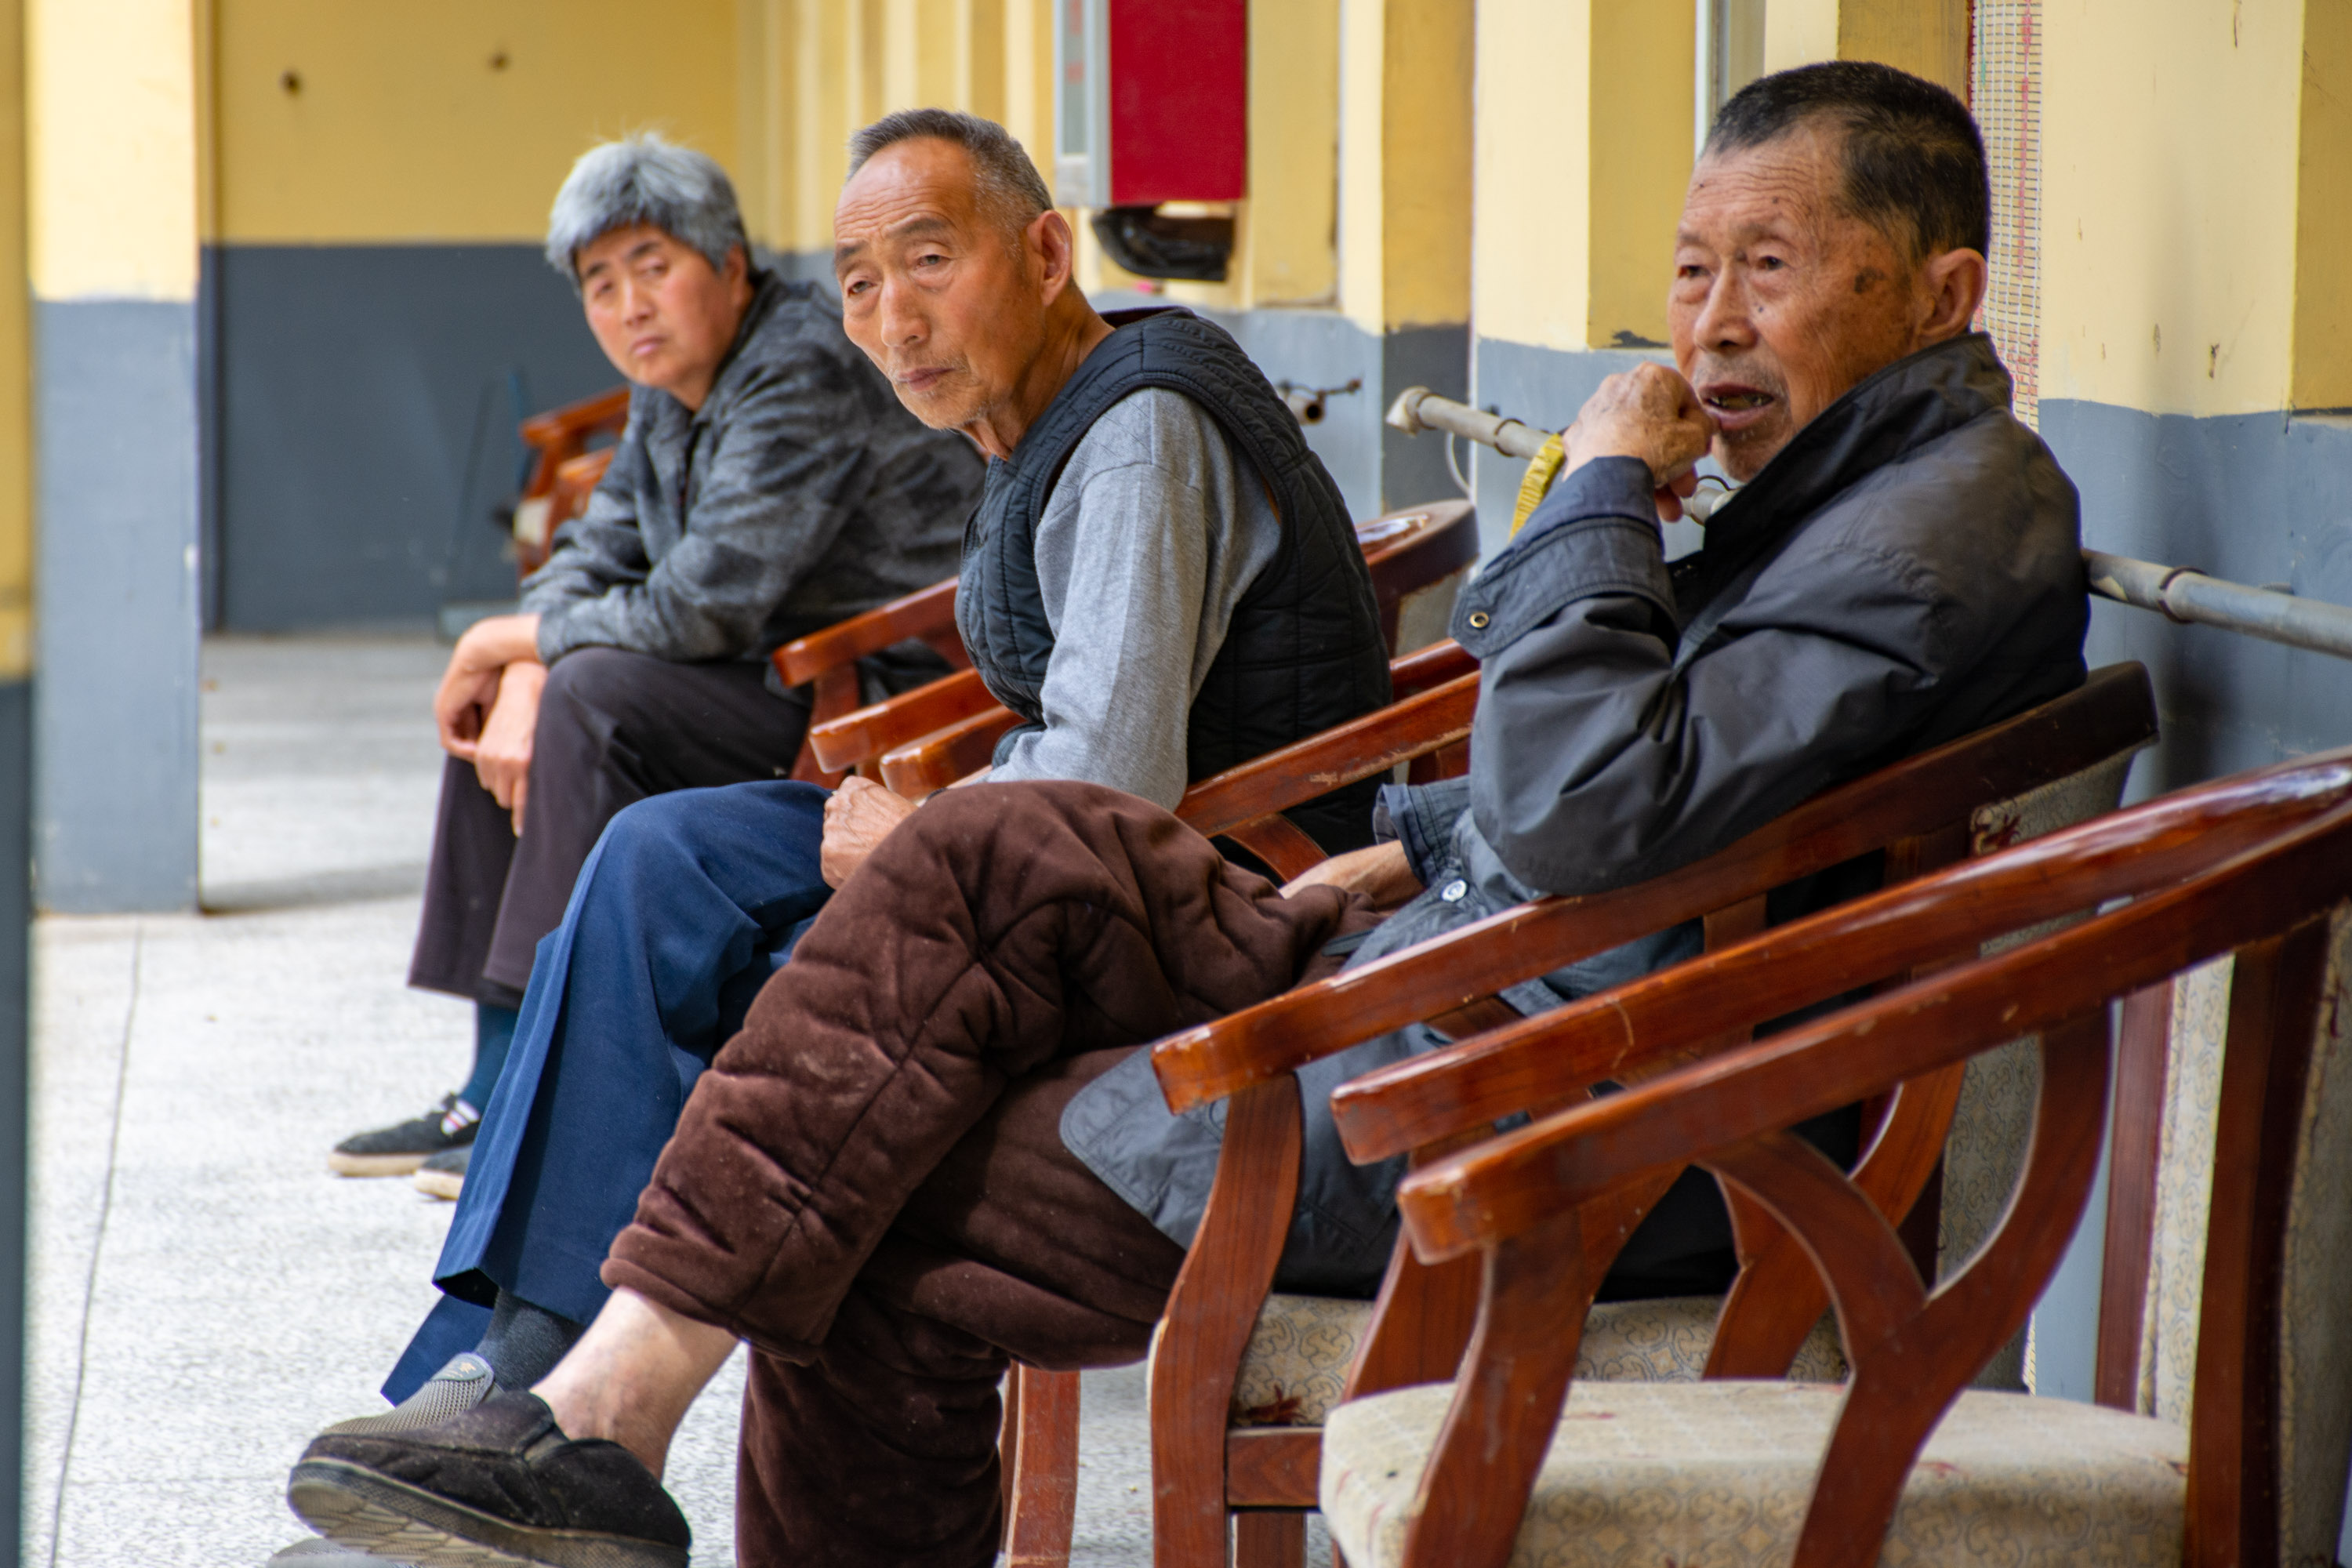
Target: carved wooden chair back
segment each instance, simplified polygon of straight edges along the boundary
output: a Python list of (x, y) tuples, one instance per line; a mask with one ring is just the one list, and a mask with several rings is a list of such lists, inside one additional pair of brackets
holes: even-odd
[(520, 426), (520, 437), (535, 454), (511, 524), (519, 575), (527, 575), (546, 561), (555, 528), (578, 511), (610, 457), (598, 463), (583, 487), (570, 487), (559, 496), (559, 477), (564, 467), (587, 453), (591, 441), (619, 435), (626, 421), (631, 389), (625, 385), (590, 398), (532, 416)]
[[(1760, 931), (1769, 889), (1881, 848), (1896, 882), (1994, 840), (2021, 837), (2114, 805), (2131, 755), (2155, 737), (2153, 698), (2137, 665), (2098, 670), (2082, 688), (2032, 712), (1825, 794), (1717, 856), (1648, 883), (1595, 898), (1545, 900), (1159, 1044), (1154, 1058), (1171, 1107), (1180, 1110), (1230, 1096), (1216, 1187), (1163, 1321), (1152, 1364), (1156, 1560), (1164, 1564), (1223, 1562), (1229, 1511), (1237, 1513), (1244, 1564), (1292, 1558), (1304, 1516), (1266, 1511), (1313, 1508), (1321, 1414), (1342, 1395), (1452, 1375), (1468, 1330), (1476, 1281), (1465, 1269), (1425, 1270), (1401, 1248), (1375, 1310), (1359, 1302), (1269, 1294), (1295, 1194), (1300, 1139), (1297, 1067), (1420, 1019), (1460, 1038), (1516, 1017), (1494, 993), (1655, 930), (1703, 918), (1710, 951)], [(1744, 1342), (1712, 1338), (1713, 1304), (1622, 1304), (1598, 1362), (1620, 1377), (1694, 1376), (1706, 1357), (1774, 1360), (1786, 1372), (1827, 1305), (1798, 1252), (1761, 1213), (1741, 1205), (1734, 1212), (1753, 1262), (1751, 1292), (1778, 1305)], [(1479, 1082), (1485, 1040), (1468, 1040), (1391, 1071), (1437, 1086), (1422, 1119), (1382, 1128), (1383, 1147), (1350, 1150), (1360, 1159), (1429, 1154), (1490, 1131), (1494, 1121), (1584, 1089), (1516, 1062), (1511, 1072)], [(1891, 1214), (1906, 1215), (1930, 1175), (1960, 1088), (1957, 1074), (1938, 1099), (1916, 1095), (1879, 1140), (1889, 1152), (1872, 1177)], [(1837, 1366), (1833, 1344), (1816, 1335), (1810, 1364)], [(1655, 1194), (1618, 1216), (1627, 1232)], [(2015, 1141), (1995, 1130), (1984, 1141), (1998, 1151)], [(1894, 1150), (1923, 1148), (1927, 1158), (1895, 1159)]]
[[(2352, 1155), (2334, 1131), (2352, 1105), (2340, 1007), (2352, 955), (2352, 752), (2186, 791), (1802, 921), (1518, 1029), (1516, 1049), (1640, 1075), (1636, 1086), (1433, 1163), (1406, 1180), (1399, 1202), (1412, 1251), (1429, 1262), (1476, 1258), (1483, 1274), (1477, 1332), (1455, 1384), (1379, 1394), (1332, 1413), (1321, 1498), (1350, 1563), (1500, 1564), (1516, 1551), (1545, 1562), (1582, 1563), (1593, 1540), (1648, 1559), (1859, 1566), (1892, 1553), (1917, 1562), (2328, 1562), (2352, 1449), (2352, 1327), (2339, 1308), (2352, 1247)], [(2108, 1004), (2223, 953), (2236, 955), (2225, 1065), (2221, 1079), (2190, 1427), (2068, 1402), (1964, 1390), (2040, 1296), (2074, 1230), (2099, 1157), (2109, 1080)], [(1686, 1159), (1718, 1173), (1796, 1234), (1830, 1290), (1853, 1376), (1844, 1388), (1769, 1382), (1569, 1386), (1593, 1284), (1591, 1228), (1612, 1225), (1626, 1183)], [(2034, 1130), (2009, 1207), (1972, 1257), (1932, 1289), (1863, 1186), (1782, 1129), (1863, 1094), (1927, 1092), (2022, 1031), (2039, 1039)], [(1724, 1034), (2037, 929), (2044, 933), (1727, 1054), (1708, 1049)], [(2131, 901), (2065, 930), (2053, 921), (2120, 899)], [(1738, 1293), (1719, 1331), (1737, 1333)]]

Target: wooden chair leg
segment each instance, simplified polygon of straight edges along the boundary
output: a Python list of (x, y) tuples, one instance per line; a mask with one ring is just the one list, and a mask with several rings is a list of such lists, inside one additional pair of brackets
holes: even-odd
[(1014, 1370), (1014, 1432), (1009, 1510), (1005, 1539), (1008, 1568), (1067, 1568), (1074, 1532), (1078, 1448), (1079, 1373), (1047, 1372), (1022, 1365)]
[(1246, 1510), (1234, 1515), (1234, 1568), (1306, 1568), (1307, 1517), (1304, 1511), (1284, 1510)]

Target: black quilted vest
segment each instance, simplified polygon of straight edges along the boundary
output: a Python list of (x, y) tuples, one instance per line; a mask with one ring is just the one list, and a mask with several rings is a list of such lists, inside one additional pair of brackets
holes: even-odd
[[(1280, 551), (1236, 605), (1226, 638), (1191, 710), (1188, 735), (1189, 776), (1196, 781), (1374, 710), (1390, 700), (1387, 655), (1373, 591), (1344, 500), (1278, 395), (1227, 332), (1185, 310), (1168, 309), (1109, 313), (1115, 332), (1090, 353), (1004, 461), (991, 461), (982, 503), (966, 529), (956, 613), (962, 641), (989, 692), (1034, 728), (1042, 722), (1040, 694), (1054, 644), (1034, 563), (1034, 531), (1069, 454), (1110, 406), (1140, 388), (1165, 387), (1187, 395), (1212, 416), (1234, 452), (1264, 480), (1285, 526)], [(1286, 814), (1331, 853), (1370, 843), (1373, 779), (1325, 795)]]

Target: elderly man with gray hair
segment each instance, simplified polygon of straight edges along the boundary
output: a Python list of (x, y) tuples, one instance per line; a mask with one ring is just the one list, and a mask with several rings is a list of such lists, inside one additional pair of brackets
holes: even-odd
[[(551, 559), (524, 584), (520, 613), (478, 623), (457, 644), (435, 702), (447, 759), (410, 984), (475, 1002), (477, 1054), (468, 1081), (420, 1118), (344, 1140), (330, 1162), (343, 1175), (406, 1174), (432, 1157), (463, 1160), (505, 1058), (538, 943), (561, 920), (578, 872), (610, 817), (631, 802), (667, 792), (787, 775), (800, 747), (810, 708), (805, 692), (782, 689), (764, 658), (780, 644), (950, 576), (984, 469), (968, 440), (920, 424), (845, 333), (837, 307), (808, 282), (787, 282), (754, 266), (730, 182), (712, 159), (647, 134), (596, 146), (578, 160), (551, 211), (546, 255), (580, 294), (591, 331), (633, 389), (628, 421), (609, 469), (582, 516), (559, 531)], [(946, 671), (938, 657), (914, 644), (865, 671), (876, 696)]]

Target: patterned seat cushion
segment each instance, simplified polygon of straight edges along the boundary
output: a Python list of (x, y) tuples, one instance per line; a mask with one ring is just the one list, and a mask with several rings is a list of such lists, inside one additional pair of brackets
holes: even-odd
[[(1342, 1299), (1276, 1294), (1268, 1298), (1245, 1351), (1233, 1398), (1234, 1420), (1240, 1425), (1321, 1425), (1334, 1405), (1370, 1318), (1371, 1302)], [(1717, 1298), (1682, 1298), (1598, 1304), (1588, 1318), (1576, 1371), (1577, 1378), (1618, 1381), (1694, 1381), (1703, 1366), (1720, 1302)], [(1826, 1316), (1800, 1352), (1791, 1374), (1806, 1381), (1842, 1382), (1847, 1372), (1832, 1321)]]
[[(1838, 1388), (1773, 1381), (1688, 1384), (1575, 1384), (1509, 1561), (1512, 1568), (1612, 1568), (1664, 1563), (1737, 1568), (1788, 1563), (1842, 1394)], [(2181, 1557), (2188, 1435), (2168, 1423), (2069, 1401), (1972, 1390), (1963, 1394), (1927, 1444), (1907, 1483), (1881, 1561), (1918, 1568), (2000, 1563), (2012, 1568), (2177, 1566)], [(1420, 1476), (1453, 1396), (1451, 1385), (1423, 1385), (1352, 1402), (1332, 1413), (1324, 1439), (1320, 1504), (1350, 1568), (1387, 1568), (1399, 1563)]]

